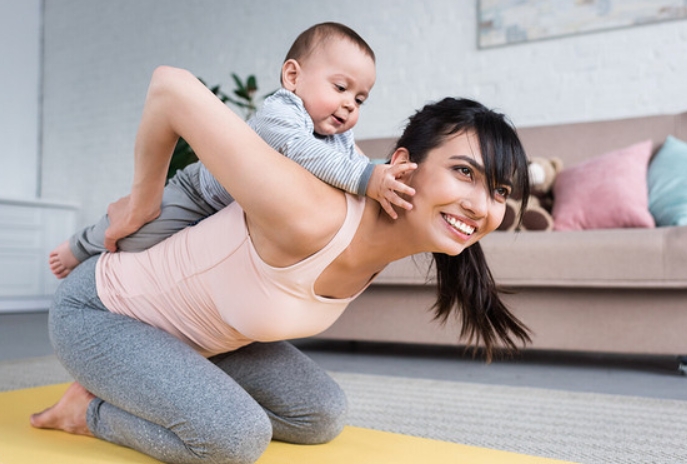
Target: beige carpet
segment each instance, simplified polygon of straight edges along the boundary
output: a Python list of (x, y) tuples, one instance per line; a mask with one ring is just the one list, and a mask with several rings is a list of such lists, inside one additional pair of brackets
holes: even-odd
[[(662, 463), (671, 464), (687, 462), (687, 401), (668, 400), (515, 387), (333, 372), (334, 377), (347, 393), (350, 402), (349, 425), (475, 446), (582, 463)], [(22, 361), (0, 363), (0, 390), (8, 390), (68, 381), (69, 377), (52, 356)]]

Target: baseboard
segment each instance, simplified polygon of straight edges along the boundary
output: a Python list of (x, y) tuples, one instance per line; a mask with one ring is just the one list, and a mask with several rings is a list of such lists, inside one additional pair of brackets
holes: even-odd
[(42, 298), (0, 299), (0, 313), (10, 313), (33, 312), (47, 311), (49, 308), (52, 301), (52, 297), (44, 297)]

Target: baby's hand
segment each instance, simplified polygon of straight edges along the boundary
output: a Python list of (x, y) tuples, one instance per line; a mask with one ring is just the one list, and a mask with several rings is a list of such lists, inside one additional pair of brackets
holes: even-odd
[(375, 166), (368, 185), (367, 196), (378, 201), (391, 218), (396, 219), (398, 216), (392, 205), (395, 205), (407, 210), (412, 209), (412, 204), (401, 197), (400, 194), (411, 196), (415, 194), (415, 190), (397, 179), (404, 175), (404, 174), (417, 168), (416, 163), (399, 163), (401, 164), (389, 165), (385, 164)]

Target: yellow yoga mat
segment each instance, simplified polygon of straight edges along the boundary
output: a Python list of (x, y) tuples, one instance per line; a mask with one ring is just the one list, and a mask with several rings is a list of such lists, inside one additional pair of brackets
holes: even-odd
[[(346, 427), (341, 435), (328, 444), (308, 446), (272, 442), (257, 464), (414, 464), (421, 463), (444, 464), (464, 463), (471, 464), (562, 464), (562, 461), (427, 439), (354, 427)], [(35, 464), (39, 463), (62, 464), (139, 463), (160, 463), (158, 461), (132, 450), (114, 445), (94, 438), (77, 436), (58, 431), (33, 429), (29, 424), (29, 415), (55, 403), (61, 396), (68, 384), (61, 384), (0, 393), (0, 464)]]

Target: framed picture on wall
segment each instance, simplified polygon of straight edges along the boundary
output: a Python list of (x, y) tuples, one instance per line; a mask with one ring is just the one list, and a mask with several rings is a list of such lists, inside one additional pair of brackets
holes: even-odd
[(687, 18), (687, 2), (683, 0), (478, 0), (478, 48), (487, 48), (604, 30)]

